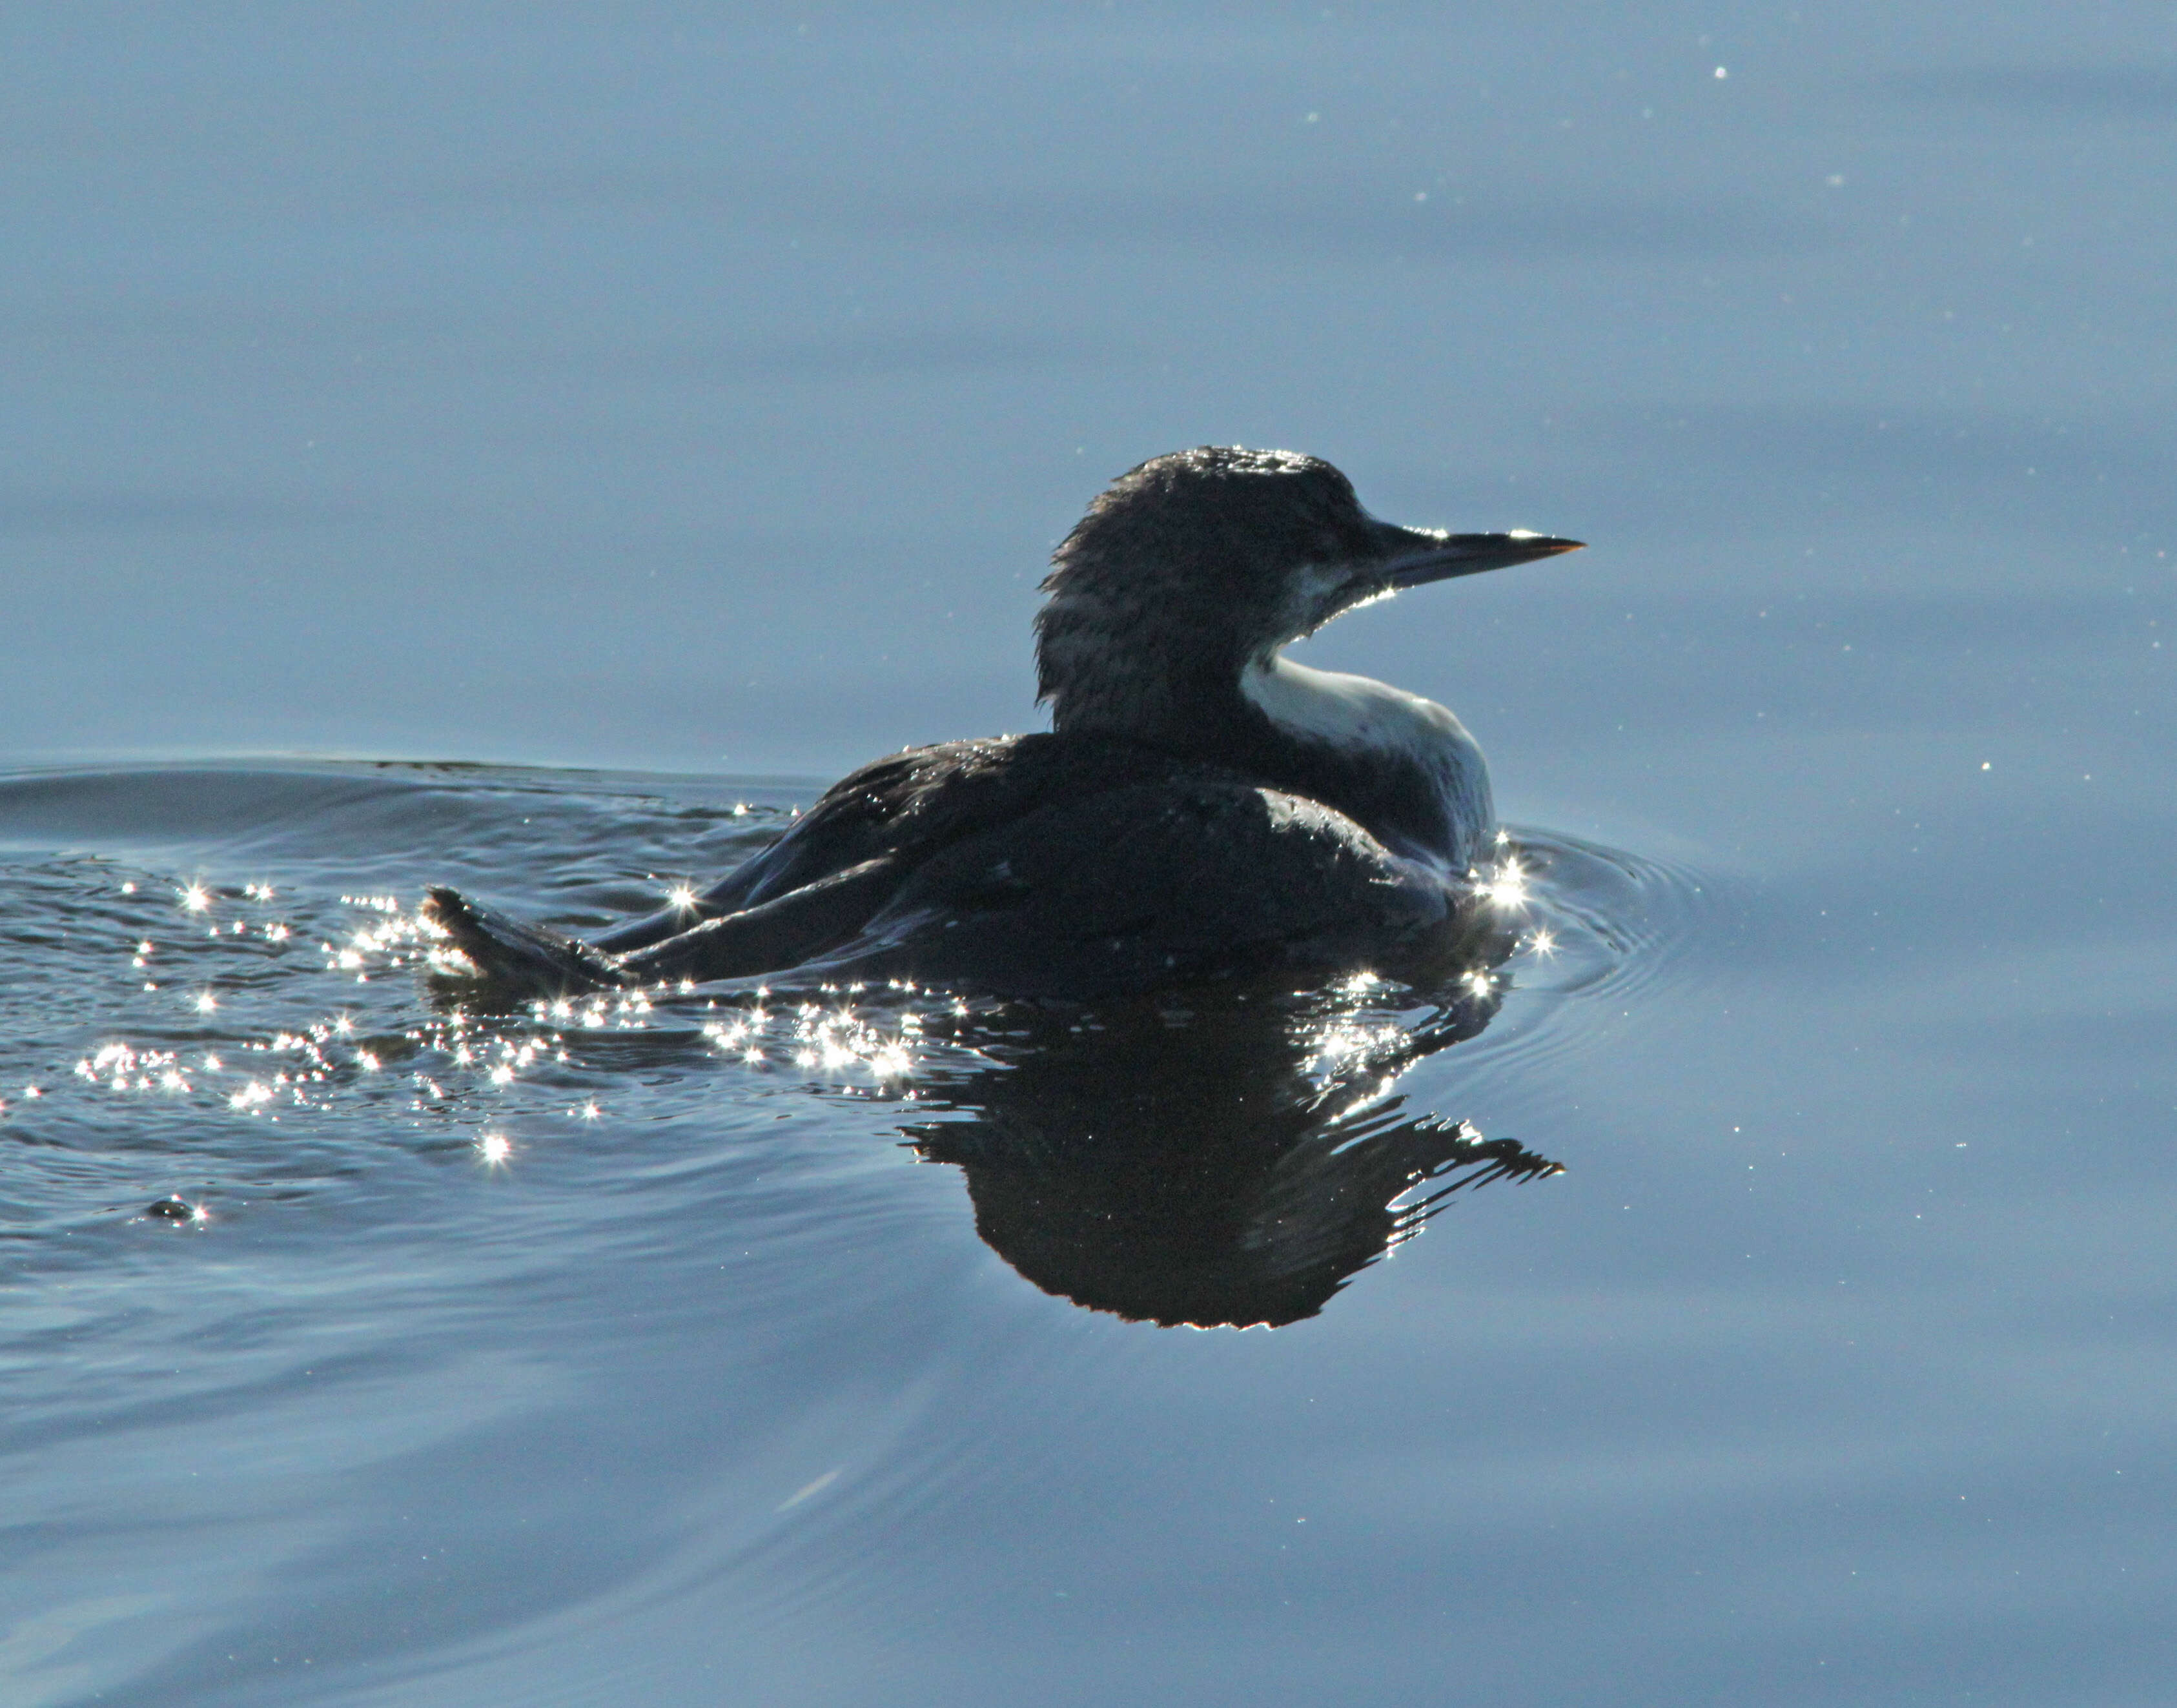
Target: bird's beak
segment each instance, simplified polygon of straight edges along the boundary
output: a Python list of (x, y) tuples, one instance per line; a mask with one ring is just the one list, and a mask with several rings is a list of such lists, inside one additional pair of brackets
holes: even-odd
[(1480, 573), (1582, 548), (1584, 543), (1522, 531), (1498, 533), (1454, 534), (1382, 524), (1385, 552), (1380, 570), (1389, 588), (1403, 589), (1445, 579)]

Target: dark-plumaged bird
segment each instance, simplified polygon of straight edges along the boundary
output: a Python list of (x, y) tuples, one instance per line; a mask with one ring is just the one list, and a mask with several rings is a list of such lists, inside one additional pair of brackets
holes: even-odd
[(877, 760), (834, 785), (782, 838), (699, 898), (585, 942), (434, 887), (426, 909), (484, 979), (534, 993), (788, 974), (822, 980), (893, 978), (972, 987), (1001, 996), (1091, 998), (1258, 974), (1306, 980), (1367, 969), (1397, 977), (1440, 960), (1487, 884), (1500, 846), (1487, 767), (1479, 748), (1451, 712), (1426, 698), (1364, 677), (1312, 670), (1281, 652), (1344, 611), (1423, 585), (1574, 550), (1580, 543), (1528, 532), (1455, 534), (1378, 521), (1329, 462), (1294, 453), (1205, 446), (1154, 458), (1114, 481), (1056, 551), (1035, 627), (1039, 697), (1051, 707), (1051, 732), (939, 744)]

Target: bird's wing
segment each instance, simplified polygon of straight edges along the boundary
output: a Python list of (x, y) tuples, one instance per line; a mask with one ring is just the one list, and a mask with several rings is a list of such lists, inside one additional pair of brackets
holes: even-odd
[(853, 939), (918, 868), (957, 845), (1029, 817), (1054, 799), (1091, 798), (1113, 784), (1164, 778), (1184, 768), (1183, 762), (1134, 743), (1099, 738), (1036, 735), (952, 743), (905, 751), (866, 766), (836, 784), (781, 838), (688, 908), (676, 906), (587, 942), (507, 915), (447, 889), (434, 890), (428, 910), (489, 981), (548, 993), (667, 979), (711, 980), (746, 976), (794, 966)]
[(623, 925), (596, 939), (598, 947), (614, 953), (640, 951), (710, 920), (777, 900), (806, 886), (882, 857), (893, 857), (905, 870), (958, 838), (1024, 810), (1023, 799), (1055, 784), (1047, 735), (965, 740), (908, 750), (864, 766), (834, 785), (778, 840), (694, 900)]

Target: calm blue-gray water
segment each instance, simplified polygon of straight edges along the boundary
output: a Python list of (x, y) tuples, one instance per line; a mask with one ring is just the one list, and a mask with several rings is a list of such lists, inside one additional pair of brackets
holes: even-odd
[[(1073, 8), (0, 7), (0, 1700), (59, 1705), (1179, 1704), (2163, 1704), (2177, 1674), (2177, 1050), (2170, 643), (2177, 626), (2177, 26), (2166, 6), (1959, 10), (1906, 7)], [(432, 978), (413, 909), (429, 881), (583, 925), (729, 870), (848, 766), (915, 741), (1037, 727), (1027, 630), (1048, 551), (1108, 477), (1154, 453), (1202, 442), (1288, 445), (1337, 461), (1376, 512), (1411, 523), (1569, 533), (1592, 548), (1354, 614), (1301, 650), (1450, 703), (1481, 739), (1530, 876), (1517, 953), (1446, 1007), (1361, 982), (1277, 1003), (1187, 995), (1088, 1018), (922, 991), (708, 990), (487, 1013)]]

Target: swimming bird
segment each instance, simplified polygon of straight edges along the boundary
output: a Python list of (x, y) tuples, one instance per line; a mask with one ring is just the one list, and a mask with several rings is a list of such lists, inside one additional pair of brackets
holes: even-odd
[(433, 887), (425, 909), (487, 980), (538, 993), (780, 974), (968, 985), (1001, 996), (1093, 997), (1258, 973), (1297, 979), (1427, 966), (1457, 937), (1499, 849), (1488, 772), (1480, 748), (1450, 711), (1418, 695), (1363, 677), (1312, 669), (1282, 652), (1342, 613), (1421, 586), (1578, 549), (1580, 543), (1530, 532), (1454, 533), (1383, 522), (1363, 510), (1348, 478), (1325, 461), (1290, 452), (1203, 446), (1144, 461), (1103, 491), (1056, 551), (1034, 626), (1039, 699), (1051, 707), (1049, 733), (947, 742), (881, 758), (835, 784), (784, 836), (704, 894), (587, 942)]

